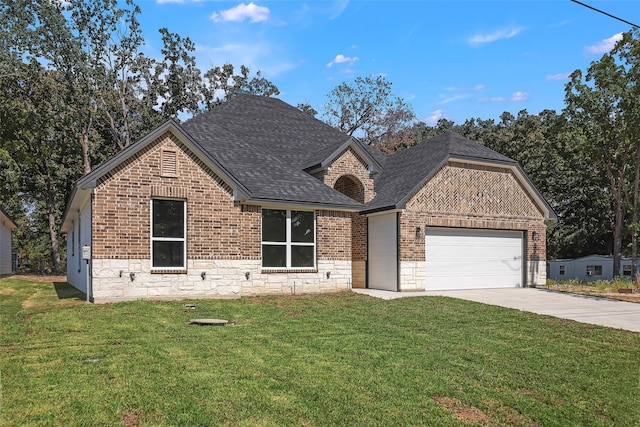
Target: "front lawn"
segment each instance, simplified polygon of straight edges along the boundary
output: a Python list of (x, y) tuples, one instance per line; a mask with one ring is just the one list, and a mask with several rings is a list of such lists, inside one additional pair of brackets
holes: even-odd
[[(141, 301), (101, 305), (86, 304), (68, 285), (14, 277), (0, 280), (0, 423), (7, 426), (30, 425), (139, 425), (342, 426), (443, 425), (565, 426), (572, 425), (631, 426), (640, 423), (640, 334), (621, 331), (443, 297), (419, 297), (385, 301), (350, 293), (309, 296), (290, 296), (188, 301), (197, 307), (191, 310), (182, 302), (157, 302)], [(190, 318), (222, 318), (232, 322), (226, 327), (189, 326)]]

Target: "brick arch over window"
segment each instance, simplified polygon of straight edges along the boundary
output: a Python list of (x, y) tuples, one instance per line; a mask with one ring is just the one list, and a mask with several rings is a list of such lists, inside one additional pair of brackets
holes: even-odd
[(337, 179), (334, 185), (334, 189), (356, 201), (361, 203), (365, 203), (365, 195), (364, 186), (358, 178), (352, 175), (343, 175)]

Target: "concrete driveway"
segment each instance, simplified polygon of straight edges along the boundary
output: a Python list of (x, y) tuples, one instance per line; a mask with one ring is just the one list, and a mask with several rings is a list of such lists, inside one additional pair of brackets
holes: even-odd
[(429, 296), (445, 296), (499, 306), (572, 320), (580, 322), (636, 332), (640, 332), (640, 304), (558, 292), (532, 288), (459, 290), (447, 291), (403, 292), (397, 292), (369, 289), (353, 289), (354, 292), (388, 300), (406, 297)]

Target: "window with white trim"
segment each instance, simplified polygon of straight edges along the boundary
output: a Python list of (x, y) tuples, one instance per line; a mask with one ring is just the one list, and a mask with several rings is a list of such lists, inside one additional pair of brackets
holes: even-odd
[(186, 268), (186, 201), (182, 200), (156, 199), (152, 199), (151, 220), (151, 254), (152, 268), (171, 269), (182, 269)]
[(316, 249), (315, 242), (315, 211), (307, 211), (268, 209), (262, 208), (262, 267), (285, 269), (315, 268)]
[(559, 274), (560, 276), (564, 276), (565, 274), (565, 267), (564, 265), (560, 265), (559, 268)]

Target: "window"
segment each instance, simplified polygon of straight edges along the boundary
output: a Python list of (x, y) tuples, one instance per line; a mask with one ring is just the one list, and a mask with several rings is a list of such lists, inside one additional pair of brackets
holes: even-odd
[(565, 267), (564, 265), (560, 265), (559, 268), (559, 274), (560, 276), (564, 276), (565, 274)]
[(602, 276), (602, 265), (588, 265), (587, 264), (586, 269), (587, 276)]
[(186, 201), (179, 200), (152, 199), (151, 250), (152, 268), (186, 268), (185, 264), (186, 254)]
[(262, 266), (266, 268), (315, 268), (315, 213), (306, 211), (262, 209)]
[(623, 267), (623, 276), (625, 276), (630, 277), (632, 274), (632, 265), (630, 264), (624, 264)]

